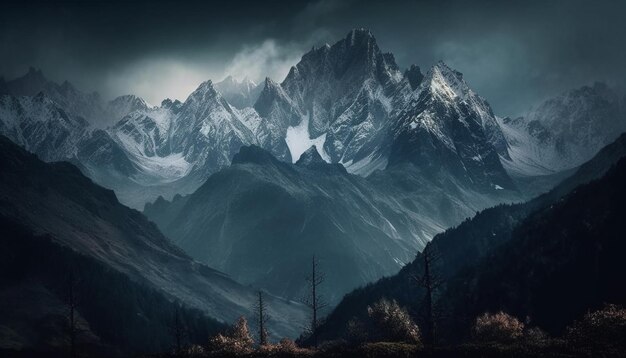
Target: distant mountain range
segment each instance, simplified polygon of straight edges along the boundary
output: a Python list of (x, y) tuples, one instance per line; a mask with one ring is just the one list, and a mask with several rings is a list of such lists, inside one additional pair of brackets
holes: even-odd
[(328, 299), (335, 303), (349, 290), (386, 275), (394, 274), (406, 263), (437, 233), (462, 220), (476, 210), (493, 205), (508, 195), (515, 197), (515, 192), (504, 190), (494, 193), (477, 193), (453, 178), (440, 177), (443, 184), (428, 178), (412, 163), (375, 173), (367, 178), (348, 173), (342, 165), (326, 163), (314, 146), (305, 151), (296, 164), (281, 162), (262, 148), (243, 146), (233, 159), (232, 165), (213, 175), (192, 195), (176, 196), (171, 202), (160, 198), (153, 204), (147, 204), (144, 213), (160, 227), (166, 235), (196, 259), (229, 274), (242, 283), (263, 287), (280, 296), (297, 299), (306, 295), (306, 265), (301, 264), (315, 254), (321, 258), (329, 273), (325, 291)]
[(84, 94), (67, 82), (60, 85), (46, 79), (40, 70), (31, 69), (24, 77), (0, 83), (0, 132), (46, 160), (70, 160), (98, 183), (115, 190), (122, 203), (138, 208), (160, 196), (170, 199), (176, 194), (192, 193), (213, 173), (228, 165), (241, 146), (255, 145), (267, 150), (280, 160), (295, 162), (306, 149), (315, 144), (325, 161), (343, 164), (349, 172), (364, 175), (401, 163), (412, 162), (426, 174), (445, 172), (478, 188), (514, 188), (510, 175), (548, 174), (575, 167), (581, 164), (625, 129), (624, 101), (615, 91), (604, 85), (583, 88), (548, 101), (523, 118), (512, 119), (496, 117), (487, 102), (470, 89), (460, 73), (439, 62), (424, 75), (415, 64), (402, 73), (391, 54), (380, 51), (373, 34), (366, 29), (355, 29), (337, 43), (316, 48), (305, 54), (280, 84), (269, 79), (258, 85), (247, 79), (240, 82), (228, 77), (218, 84), (208, 81), (202, 84), (183, 102), (166, 99), (156, 108), (136, 96), (126, 95), (105, 103), (97, 93)]
[(545, 175), (577, 167), (594, 156), (600, 149), (617, 138), (622, 133), (626, 132), (626, 96), (620, 96), (619, 92), (603, 83), (596, 83), (591, 86), (584, 86), (547, 100), (527, 113), (524, 117), (512, 118), (497, 118), (504, 133), (508, 146), (509, 158), (503, 158), (503, 164), (514, 175)]
[[(211, 174), (228, 165), (241, 146), (256, 145), (269, 151), (280, 160), (295, 162), (310, 145), (315, 144), (326, 161), (343, 164), (351, 172), (367, 175), (377, 169), (384, 169), (390, 160), (393, 164), (412, 160), (426, 171), (448, 170), (468, 181), (486, 188), (511, 187), (511, 182), (495, 154), (507, 149), (488, 103), (471, 91), (460, 75), (440, 62), (424, 76), (415, 65), (403, 75), (391, 55), (380, 51), (372, 34), (366, 30), (352, 30), (346, 38), (331, 46), (327, 45), (306, 53), (281, 84), (268, 79), (261, 86), (248, 81), (238, 82), (229, 77), (220, 83), (204, 82), (183, 102), (166, 100), (158, 107), (149, 107), (142, 99), (128, 95), (103, 103), (97, 94), (84, 95), (67, 82), (60, 86), (46, 79), (40, 71), (32, 69), (23, 77), (4, 83), (6, 94), (2, 98), (0, 132), (47, 160), (72, 160), (98, 183), (115, 190), (122, 202), (137, 208), (161, 195), (170, 198), (176, 193), (192, 193)], [(49, 112), (64, 112), (64, 123), (54, 124)], [(38, 128), (23, 128), (25, 122), (33, 122)]]
[[(328, 272), (325, 294), (335, 305), (345, 293), (387, 275), (393, 277), (349, 295), (329, 318), (327, 336), (333, 336), (348, 316), (385, 291), (404, 302), (415, 294), (400, 284), (415, 263), (410, 263), (432, 238), (450, 228), (432, 243), (447, 253), (446, 275), (457, 278), (462, 267), (475, 267), (505, 241), (514, 240), (512, 231), (533, 212), (545, 209), (577, 185), (601, 176), (622, 154), (620, 133), (626, 132), (626, 98), (605, 84), (581, 87), (549, 100), (518, 118), (496, 116), (487, 101), (472, 90), (461, 74), (440, 61), (423, 73), (415, 64), (402, 72), (392, 54), (382, 52), (371, 31), (356, 28), (334, 44), (309, 50), (280, 83), (267, 77), (261, 84), (229, 77), (220, 82), (205, 81), (183, 101), (166, 99), (154, 107), (135, 95), (125, 95), (106, 102), (97, 93), (85, 94), (67, 82), (58, 85), (33, 68), (24, 77), (0, 82), (0, 127), (2, 154), (0, 212), (2, 219), (30, 238), (49, 235), (52, 247), (64, 246), (157, 293), (165, 306), (174, 299), (222, 322), (249, 311), (255, 288), (262, 288), (274, 295), (268, 299), (279, 317), (273, 326), (274, 334), (294, 336), (305, 318), (302, 306), (292, 301), (303, 297), (307, 262), (314, 253)], [(544, 196), (524, 204), (494, 207), (465, 222), (477, 212), (502, 203), (522, 202), (548, 190), (572, 172), (571, 177)], [(146, 216), (125, 206), (143, 210)]]

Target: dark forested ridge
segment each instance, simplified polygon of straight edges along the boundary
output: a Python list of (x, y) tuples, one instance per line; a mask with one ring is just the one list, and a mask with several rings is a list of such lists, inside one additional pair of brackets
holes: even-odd
[(183, 307), (167, 298), (155, 290), (131, 280), (124, 275), (89, 257), (82, 255), (67, 247), (57, 244), (47, 235), (36, 235), (26, 228), (1, 217), (0, 224), (3, 230), (3, 249), (0, 253), (0, 295), (2, 303), (0, 318), (0, 326), (11, 330), (14, 348), (29, 351), (46, 351), (63, 353), (69, 351), (69, 339), (67, 330), (69, 278), (74, 277), (76, 281), (73, 288), (76, 299), (79, 331), (77, 335), (77, 350), (82, 354), (101, 356), (124, 355), (140, 352), (158, 352), (170, 350), (175, 346), (172, 327), (177, 310), (188, 328), (189, 335), (184, 340), (190, 343), (202, 343), (209, 336), (224, 328), (223, 324), (209, 318), (200, 311)]
[(518, 317), (527, 318), (529, 322), (553, 334), (562, 334), (564, 327), (588, 311), (599, 309), (604, 303), (626, 304), (626, 288), (623, 284), (626, 264), (622, 256), (626, 249), (626, 241), (623, 234), (626, 227), (626, 158), (619, 161), (603, 178), (579, 187), (556, 202), (531, 214), (513, 232), (511, 240), (491, 253), (474, 266), (463, 270), (449, 282), (447, 288), (442, 294), (442, 307), (448, 307), (450, 320), (454, 319), (457, 326), (463, 319), (470, 320), (485, 311), (503, 310)]
[[(239, 284), (220, 272), (194, 262), (159, 232), (157, 228), (140, 213), (120, 204), (112, 191), (99, 187), (69, 163), (46, 163), (0, 136), (0, 208), (3, 280), (0, 302), (7, 311), (2, 316), (2, 347), (18, 349), (66, 349), (64, 327), (59, 327), (58, 316), (64, 314), (64, 298), (56, 288), (71, 271), (90, 287), (88, 303), (82, 302), (76, 309), (77, 320), (83, 320), (91, 327), (83, 337), (90, 337), (95, 346), (112, 346), (126, 352), (162, 351), (172, 344), (168, 330), (177, 301), (198, 311), (182, 308), (180, 313), (196, 331), (189, 337), (203, 337), (205, 342), (209, 334), (223, 327), (219, 322), (229, 322), (242, 315), (250, 314), (258, 291)], [(299, 322), (304, 321), (304, 310), (301, 305), (268, 295), (266, 299), (273, 310), (280, 311), (284, 316), (277, 316), (270, 330), (278, 336), (297, 334)], [(79, 266), (73, 271), (73, 261)]]
[[(553, 190), (526, 203), (510, 205), (500, 205), (483, 211), (456, 227), (436, 236), (429, 245), (440, 254), (435, 269), (445, 282), (439, 293), (439, 303), (443, 312), (441, 326), (445, 323), (444, 317), (454, 318), (454, 329), (448, 329), (448, 339), (458, 339), (470, 332), (468, 322), (480, 312), (510, 308), (523, 317), (528, 315), (532, 321), (547, 326), (542, 328), (557, 332), (587, 309), (607, 301), (624, 301), (624, 296), (614, 289), (611, 298), (606, 291), (596, 291), (596, 286), (583, 288), (578, 286), (595, 278), (604, 277), (604, 285), (618, 285), (620, 276), (624, 269), (612, 272), (607, 268), (617, 264), (615, 255), (607, 254), (607, 247), (624, 244), (616, 240), (624, 231), (623, 222), (609, 220), (622, 216), (626, 198), (617, 199), (616, 193), (623, 194), (624, 173), (626, 165), (624, 160), (604, 178), (594, 183), (575, 189), (579, 185), (602, 176), (626, 154), (626, 135), (622, 135), (618, 140), (606, 147)], [(336, 339), (344, 336), (347, 323), (352, 317), (364, 317), (367, 306), (384, 297), (397, 300), (400, 304), (409, 307), (416, 317), (421, 317), (423, 291), (412, 278), (422, 274), (422, 254), (418, 253), (415, 260), (407, 265), (396, 275), (383, 279), (349, 293), (328, 317), (326, 322), (320, 329), (321, 339)], [(539, 292), (554, 279), (565, 285), (559, 289), (570, 294), (569, 303), (561, 305), (562, 311), (550, 311), (550, 304), (557, 305), (558, 301), (549, 302), (546, 293)], [(589, 245), (602, 248), (602, 263), (593, 270), (587, 265), (580, 264), (580, 270), (588, 270), (585, 275), (572, 269), (572, 265), (600, 259), (587, 250)], [(601, 195), (612, 198), (611, 206), (600, 201)], [(573, 226), (569, 230), (570, 220), (578, 220), (583, 227)], [(596, 190), (599, 201), (587, 201), (582, 196), (594, 197)], [(565, 235), (572, 230), (580, 231), (577, 236)], [(583, 221), (585, 213), (596, 221)], [(554, 295), (555, 299), (566, 299), (561, 295)], [(549, 227), (542, 236), (536, 234)], [(523, 292), (531, 287), (535, 292)], [(569, 281), (559, 278), (572, 277)], [(594, 293), (582, 294), (590, 290)], [(570, 195), (562, 197), (573, 190)]]

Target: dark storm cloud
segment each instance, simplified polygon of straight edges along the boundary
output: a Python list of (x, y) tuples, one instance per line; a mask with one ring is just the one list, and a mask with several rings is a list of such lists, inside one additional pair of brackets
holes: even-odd
[(322, 1), (278, 1), (178, 2), (117, 1), (5, 3), (0, 14), (0, 73), (9, 78), (25, 73), (29, 65), (40, 67), (48, 77), (58, 81), (68, 79), (84, 90), (98, 90), (108, 97), (129, 92), (139, 94), (156, 103), (165, 96), (183, 98), (199, 83), (209, 78), (218, 80), (231, 73), (238, 77), (249, 76), (258, 81), (266, 75), (279, 80), (304, 52), (313, 46), (338, 40), (354, 27), (366, 27), (372, 30), (382, 50), (392, 52), (402, 68), (415, 63), (426, 69), (440, 58), (463, 73), (471, 86), (490, 101), (499, 114), (517, 114), (542, 97), (597, 80), (610, 81), (622, 86), (626, 75), (626, 25), (622, 18), (626, 12), (626, 1), (375, 1)]

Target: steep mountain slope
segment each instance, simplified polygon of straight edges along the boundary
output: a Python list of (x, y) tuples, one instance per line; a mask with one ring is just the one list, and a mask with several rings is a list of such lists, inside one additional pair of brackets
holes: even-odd
[(81, 140), (86, 136), (89, 124), (84, 118), (68, 113), (44, 93), (41, 92), (35, 96), (24, 96), (0, 95), (0, 134), (10, 137), (13, 141), (28, 150), (39, 155), (43, 159), (49, 161), (66, 159), (74, 156)]
[(258, 143), (288, 155), (284, 138), (276, 138), (271, 127), (265, 125), (253, 109), (247, 108), (240, 111), (228, 104), (215, 89), (210, 81), (204, 83), (184, 102), (164, 100), (160, 107), (150, 107), (140, 98), (130, 95), (118, 97), (107, 104), (101, 114), (107, 118), (117, 118), (113, 125), (100, 130), (93, 124), (94, 116), (87, 120), (74, 112), (79, 104), (71, 101), (73, 97), (61, 98), (54, 92), (55, 97), (50, 97), (48, 93), (59, 86), (45, 79), (40, 71), (33, 70), (24, 77), (8, 82), (14, 93), (29, 93), (34, 88), (45, 88), (35, 96), (1, 95), (0, 100), (0, 133), (46, 160), (70, 160), (99, 184), (115, 190), (125, 204), (139, 208), (147, 201), (163, 195), (169, 198), (178, 193), (189, 193), (196, 189), (211, 173), (228, 164), (240, 146)]
[(530, 317), (532, 323), (552, 333), (560, 334), (566, 326), (590, 310), (600, 309), (604, 303), (626, 304), (626, 287), (621, 284), (626, 267), (622, 254), (626, 249), (624, 216), (626, 212), (626, 158), (623, 158), (601, 179), (579, 187), (555, 203), (536, 212), (527, 218), (515, 229), (509, 242), (451, 280), (442, 294), (444, 307), (451, 307), (451, 316), (467, 319), (465, 325), (469, 327), (472, 318), (483, 312), (503, 309), (518, 317)]
[(170, 138), (171, 153), (181, 153), (187, 162), (197, 164), (195, 170), (207, 175), (221, 167), (226, 166), (241, 146), (255, 143), (253, 128), (247, 126), (235, 108), (231, 107), (228, 103), (215, 88), (210, 80), (199, 86), (187, 99), (181, 107), (177, 120), (172, 123)]
[(391, 127), (392, 138), (390, 142), (389, 165), (405, 161), (413, 162), (427, 173), (436, 173), (440, 171), (447, 171), (454, 177), (483, 188), (512, 188), (513, 184), (500, 162), (498, 155), (507, 156), (507, 145), (489, 105), (484, 99), (474, 93), (463, 79), (462, 74), (440, 62), (430, 69), (404, 108), (397, 113), (397, 119)]
[[(103, 264), (107, 267), (159, 292), (167, 298), (179, 300), (190, 307), (196, 308), (221, 321), (230, 322), (242, 314), (249, 314), (256, 295), (254, 289), (240, 285), (225, 275), (195, 262), (167, 240), (154, 225), (138, 212), (119, 204), (113, 192), (97, 186), (79, 172), (77, 168), (67, 163), (44, 163), (3, 137), (0, 140), (0, 217), (16, 224), (35, 235), (49, 235), (55, 244), (62, 245)], [(275, 317), (272, 329), (277, 336), (295, 335), (305, 318), (301, 305), (268, 296), (268, 304)]]
[[(277, 90), (275, 102), (285, 103), (278, 117), (257, 108), (263, 118), (287, 117), (291, 123), (290, 128), (304, 126), (303, 140), (316, 140), (321, 153), (331, 162), (340, 162), (351, 172), (366, 175), (393, 164), (410, 161), (426, 173), (444, 170), (458, 178), (484, 188), (513, 187), (512, 183), (499, 162), (498, 154), (508, 159), (507, 144), (489, 104), (470, 89), (460, 73), (439, 62), (423, 76), (418, 66), (413, 66), (402, 75), (391, 54), (382, 53), (370, 31), (356, 28), (343, 39), (331, 46), (326, 45), (306, 53), (281, 84), (284, 93)], [(294, 160), (301, 153), (289, 146)], [(271, 102), (272, 95), (262, 95), (263, 102)], [(294, 113), (288, 117), (282, 113)]]
[(6, 93), (0, 92), (0, 94), (8, 94), (16, 96), (34, 96), (43, 93), (65, 111), (73, 115), (82, 117), (87, 120), (93, 125), (102, 128), (111, 122), (107, 115), (105, 106), (99, 94), (95, 92), (91, 93), (84, 93), (75, 88), (71, 83), (65, 81), (60, 85), (47, 79), (40, 70), (31, 67), (26, 75), (6, 82)]
[[(324, 163), (321, 159), (307, 160), (305, 154), (297, 166), (280, 162), (269, 153), (257, 147), (243, 147), (233, 160), (233, 165), (213, 175), (193, 195), (177, 198), (171, 204), (162, 200), (146, 206), (145, 213), (151, 218), (181, 247), (197, 259), (225, 271), (241, 282), (261, 286), (277, 294), (297, 300), (305, 295), (306, 263), (314, 253), (322, 258), (334, 274), (328, 276), (328, 294), (331, 300), (338, 300), (339, 294), (382, 275), (392, 273), (411, 257), (410, 253), (417, 243), (408, 241), (411, 219), (393, 203), (375, 194), (364, 179), (349, 175), (341, 165)], [(388, 212), (387, 219), (380, 212), (384, 210)]]
[[(102, 185), (115, 189), (125, 204), (135, 207), (141, 207), (147, 201), (153, 200), (160, 195), (170, 198), (176, 193), (187, 194), (198, 188), (209, 175), (229, 164), (235, 153), (244, 145), (259, 144), (271, 149), (282, 159), (289, 155), (284, 138), (277, 136), (273, 124), (260, 118), (257, 112), (251, 108), (238, 109), (231, 106), (217, 90), (210, 80), (199, 86), (184, 102), (164, 100), (160, 107), (140, 108), (130, 112), (114, 125), (106, 129), (105, 133), (95, 133), (78, 145), (82, 148), (77, 160), (89, 175)], [(112, 163), (120, 163), (127, 170), (118, 172)], [(107, 158), (117, 158), (112, 162)], [(108, 162), (106, 168), (101, 165)]]
[[(480, 212), (473, 218), (434, 237), (429, 245), (441, 256), (434, 269), (445, 282), (450, 282), (465, 270), (477, 266), (485, 259), (484, 265), (489, 265), (488, 257), (504, 244), (512, 240), (514, 234), (530, 214), (550, 207), (561, 198), (579, 185), (601, 177), (621, 158), (626, 156), (626, 133), (603, 149), (591, 160), (583, 165), (576, 173), (564, 181), (553, 190), (526, 203), (511, 205), (500, 205)], [(421, 274), (423, 257), (421, 253), (412, 262), (404, 267), (398, 274), (356, 290), (346, 295), (341, 302), (329, 316), (321, 329), (321, 335), (328, 339), (332, 339), (342, 335), (349, 319), (365, 315), (366, 307), (382, 297), (392, 298), (409, 307), (419, 316), (419, 303), (425, 293), (414, 282), (413, 277)], [(457, 293), (450, 288), (450, 296)], [(502, 285), (508, 285), (509, 281), (503, 281)]]
[[(469, 88), (459, 73), (442, 64), (435, 65), (424, 78), (418, 66), (413, 66), (402, 75), (391, 54), (381, 52), (371, 31), (355, 28), (337, 43), (320, 47), (305, 54), (280, 84), (268, 79), (258, 86), (248, 81), (237, 82), (230, 76), (220, 83), (204, 82), (183, 102), (166, 100), (158, 107), (150, 107), (140, 98), (130, 95), (119, 97), (106, 104), (86, 101), (89, 97), (68, 84), (58, 85), (45, 79), (42, 73), (33, 69), (25, 76), (3, 84), (9, 93), (31, 96), (34, 91), (41, 91), (72, 118), (84, 117), (91, 126), (79, 136), (71, 133), (61, 139), (68, 144), (47, 146), (46, 153), (36, 152), (46, 158), (70, 160), (99, 184), (115, 190), (122, 202), (137, 208), (161, 195), (169, 199), (176, 193), (188, 194), (194, 191), (212, 174), (229, 164), (241, 146), (256, 145), (269, 151), (280, 160), (295, 162), (311, 145), (315, 145), (325, 161), (342, 164), (351, 172), (366, 176), (379, 169), (410, 162), (424, 175), (436, 176), (453, 175), (455, 180), (475, 187), (470, 190), (488, 191), (500, 188), (513, 188), (494, 153), (507, 156), (506, 147), (489, 105)], [(28, 148), (36, 148), (35, 144), (23, 141), (11, 130), (0, 128), (5, 135)], [(14, 113), (0, 113), (0, 122), (21, 123)], [(43, 115), (37, 120), (50, 126), (50, 131), (61, 131)]]
[(611, 142), (626, 130), (626, 109), (624, 99), (620, 97), (616, 90), (602, 83), (596, 83), (592, 86), (585, 86), (565, 93), (557, 97), (549, 99), (523, 117), (517, 118), (499, 118), (499, 123), (503, 130), (510, 147), (510, 159), (504, 158), (503, 163), (513, 174), (523, 175), (548, 174), (576, 167), (591, 158), (604, 146)]
[(257, 100), (263, 87), (246, 78), (241, 81), (237, 80), (231, 76), (227, 76), (224, 80), (215, 84), (215, 88), (219, 91), (229, 104), (240, 110), (249, 107), (253, 107)]
[(476, 211), (507, 199), (508, 190), (494, 191), (489, 194), (478, 194), (451, 178), (427, 180), (415, 165), (409, 164), (365, 178), (350, 174), (339, 164), (326, 164), (314, 146), (304, 153), (295, 165), (281, 162), (259, 147), (242, 147), (230, 167), (213, 174), (194, 194), (177, 197), (171, 202), (161, 199), (147, 206), (144, 211), (177, 244), (196, 259), (226, 272), (242, 282), (261, 286), (279, 295), (294, 299), (304, 295), (305, 285), (303, 278), (308, 267), (302, 264), (315, 253), (329, 269), (326, 290), (331, 301), (336, 302), (342, 294), (362, 284), (396, 272), (435, 234), (461, 221)]
[(149, 108), (148, 104), (141, 98), (134, 95), (124, 95), (116, 98), (112, 100), (107, 103), (106, 109), (108, 116), (114, 119), (114, 120), (118, 120), (133, 112), (138, 111), (147, 111)]
[(308, 127), (311, 139), (326, 134), (324, 149), (332, 162), (356, 162), (365, 158), (381, 143), (386, 123), (392, 110), (392, 98), (403, 77), (391, 54), (381, 52), (371, 32), (365, 29), (354, 29), (343, 39), (331, 46), (325, 45), (304, 55), (299, 63), (293, 67), (281, 85), (303, 114), (309, 117)]
[(59, 245), (48, 235), (36, 235), (28, 228), (2, 216), (0, 220), (3, 230), (2, 245), (3, 249), (0, 254), (0, 349), (4, 356), (13, 356), (17, 350), (21, 356), (66, 356), (69, 349), (68, 328), (69, 300), (71, 296), (77, 304), (75, 315), (79, 330), (76, 339), (78, 356), (102, 357), (125, 356), (148, 352), (161, 352), (175, 347), (175, 341), (171, 334), (171, 326), (177, 311), (189, 330), (187, 339), (191, 342), (204, 343), (207, 337), (226, 327), (222, 324), (208, 317), (201, 311), (180, 306), (155, 289), (134, 281), (93, 258), (81, 254), (66, 246)]

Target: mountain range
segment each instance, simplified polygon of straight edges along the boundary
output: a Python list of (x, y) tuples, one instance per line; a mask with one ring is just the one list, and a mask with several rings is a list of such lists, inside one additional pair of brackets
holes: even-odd
[[(254, 288), (241, 285), (224, 274), (196, 262), (168, 240), (156, 227), (140, 213), (119, 203), (112, 191), (100, 187), (87, 178), (74, 166), (66, 162), (44, 163), (4, 137), (0, 137), (0, 216), (3, 222), (31, 236), (45, 236), (53, 247), (65, 248), (76, 254), (103, 265), (108, 270), (128, 278), (133, 284), (151, 289), (169, 301), (176, 301), (224, 323), (231, 323), (242, 314), (250, 314), (257, 294)], [(267, 300), (275, 317), (272, 330), (277, 337), (292, 336), (298, 333), (300, 323), (306, 320), (303, 306), (268, 294)], [(35, 255), (34, 251), (25, 255)], [(166, 325), (170, 322), (159, 322)]]
[[(446, 256), (440, 268), (451, 282), (446, 298), (458, 308), (452, 294), (476, 289), (462, 283), (484, 274), (485, 259), (508, 244), (504, 258), (516, 249), (535, 254), (527, 245), (532, 239), (515, 231), (540, 226), (542, 218), (555, 215), (549, 208), (578, 185), (601, 177), (624, 153), (624, 137), (618, 136), (626, 130), (626, 98), (619, 91), (601, 83), (576, 89), (548, 100), (519, 117), (497, 117), (488, 102), (471, 88), (462, 74), (440, 61), (424, 72), (415, 64), (402, 72), (391, 53), (382, 52), (370, 30), (356, 28), (334, 44), (309, 50), (280, 83), (268, 78), (258, 84), (248, 79), (239, 81), (230, 76), (220, 82), (204, 81), (184, 101), (165, 99), (156, 107), (131, 94), (106, 102), (96, 93), (85, 94), (66, 81), (59, 85), (32, 67), (24, 77), (0, 82), (0, 135), (0, 206), (0, 218), (18, 236), (60, 252), (58, 257), (82, 257), (94, 272), (113, 273), (140, 296), (149, 291), (159, 305), (169, 310), (179, 301), (207, 332), (243, 314), (249, 314), (257, 289), (266, 290), (274, 321), (271, 334), (295, 337), (306, 318), (303, 306), (295, 302), (306, 295), (307, 263), (314, 254), (328, 275), (323, 291), (332, 306), (339, 304), (324, 327), (326, 338), (335, 338), (349, 318), (384, 293), (406, 304), (419, 293), (405, 285), (425, 246), (438, 247)], [(110, 330), (99, 329), (101, 317), (84, 319), (94, 325), (93, 338), (111, 342)], [(23, 289), (44, 293), (49, 301), (60, 302), (59, 293), (39, 283)], [(618, 167), (606, 181), (613, 186), (620, 179)], [(348, 292), (386, 276), (390, 277), (345, 296)], [(154, 314), (154, 325), (165, 326), (163, 315)], [(498, 306), (485, 297), (481, 308)], [(12, 242), (27, 259), (29, 251)], [(504, 283), (511, 278), (500, 271)], [(29, 336), (17, 331), (16, 338)]]
[[(238, 82), (229, 77), (220, 83), (204, 82), (183, 102), (166, 100), (158, 107), (150, 107), (141, 99), (130, 95), (117, 98), (105, 104), (94, 105), (100, 96), (82, 94), (67, 82), (60, 86), (46, 79), (40, 71), (32, 69), (23, 77), (5, 83), (9, 94), (3, 96), (2, 133), (48, 160), (71, 160), (100, 184), (115, 190), (123, 203), (137, 208), (161, 195), (170, 198), (176, 193), (192, 193), (211, 174), (228, 165), (241, 146), (256, 145), (269, 151), (280, 160), (295, 162), (310, 145), (315, 144), (325, 161), (342, 164), (351, 172), (365, 175), (391, 164), (414, 160), (426, 172), (451, 171), (465, 181), (487, 188), (513, 187), (495, 152), (506, 153), (506, 146), (489, 105), (469, 88), (459, 73), (440, 63), (423, 75), (415, 65), (403, 75), (391, 54), (381, 52), (371, 32), (358, 28), (332, 46), (326, 45), (308, 52), (280, 84), (268, 79), (260, 86), (248, 81)], [(65, 112), (62, 132), (43, 113)], [(55, 131), (21, 128), (26, 121), (53, 127)], [(29, 99), (40, 95), (41, 100), (33, 104)], [(412, 145), (428, 137), (428, 144)], [(439, 121), (429, 120), (434, 116), (442, 117)]]
[(306, 150), (295, 164), (279, 161), (267, 151), (255, 146), (241, 148), (233, 159), (232, 165), (214, 174), (193, 194), (175, 197), (171, 202), (161, 198), (145, 207), (144, 212), (175, 243), (199, 261), (223, 271), (242, 283), (262, 287), (280, 296), (295, 299), (306, 296), (306, 260), (313, 255), (319, 256), (329, 273), (326, 286), (327, 298), (334, 303), (351, 289), (386, 275), (394, 274), (427, 243), (430, 237), (463, 219), (480, 208), (493, 205), (508, 194), (515, 198), (515, 193), (506, 190), (498, 191), (498, 196), (478, 193), (451, 178), (440, 185), (424, 177), (419, 169), (411, 163), (374, 174), (366, 178), (348, 173), (341, 164), (325, 163), (315, 146)]

